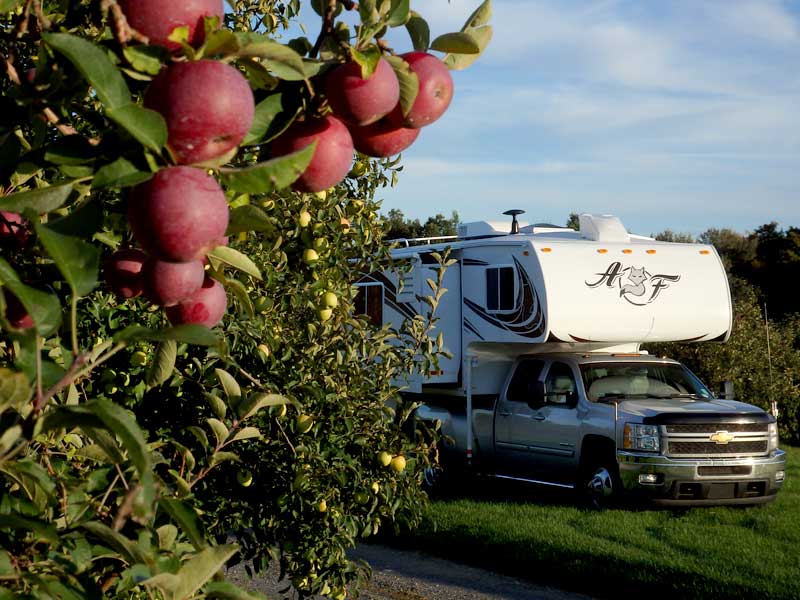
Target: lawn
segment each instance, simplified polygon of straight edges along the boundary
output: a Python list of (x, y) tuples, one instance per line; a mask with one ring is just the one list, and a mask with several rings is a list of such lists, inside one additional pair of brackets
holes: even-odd
[[(592, 511), (577, 505), (569, 497), (546, 495), (539, 489), (504, 488), (479, 497), (466, 493), (433, 501), (424, 525), (391, 541), (420, 551), (567, 589), (604, 597), (641, 593), (656, 597), (703, 598), (757, 597), (775, 599), (800, 599), (800, 448), (788, 448), (787, 481), (777, 500), (768, 506), (744, 508), (720, 507), (677, 510), (655, 509)], [(475, 487), (487, 488), (486, 482)]]

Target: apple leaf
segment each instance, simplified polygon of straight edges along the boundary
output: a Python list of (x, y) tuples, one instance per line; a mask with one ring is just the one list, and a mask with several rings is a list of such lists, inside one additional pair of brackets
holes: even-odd
[(178, 571), (177, 577), (178, 585), (175, 591), (174, 598), (190, 598), (217, 574), (228, 561), (232, 557), (238, 552), (239, 546), (235, 544), (222, 544), (209, 547), (194, 555), (182, 565)]
[(152, 172), (139, 170), (134, 164), (122, 157), (100, 168), (96, 173), (92, 181), (92, 186), (95, 190), (110, 187), (118, 188), (135, 186), (148, 180), (154, 176)]
[(485, 0), (470, 16), (466, 21), (461, 31), (465, 31), (481, 27), (488, 24), (492, 14), (491, 0)]
[(271, 95), (256, 105), (253, 123), (250, 130), (244, 139), (241, 145), (245, 146), (261, 144), (275, 138), (288, 128), (293, 121), (297, 113), (297, 107), (292, 110), (284, 104), (286, 99), (282, 93), (271, 94)]
[(307, 78), (302, 57), (291, 47), (279, 43), (262, 34), (245, 32), (236, 32), (240, 47), (236, 55), (243, 57), (258, 57), (263, 59), (268, 69), (281, 79), (288, 81), (301, 81)]
[(230, 211), (230, 220), (226, 235), (233, 235), (237, 233), (250, 231), (267, 232), (273, 232), (275, 227), (265, 212), (257, 206), (249, 205), (245, 205), (236, 208)]
[(244, 421), (266, 407), (291, 404), (291, 402), (287, 397), (276, 394), (258, 393), (246, 397), (237, 407), (237, 412), (240, 416), (240, 420)]
[(415, 101), (419, 91), (419, 79), (416, 73), (413, 72), (407, 62), (398, 56), (387, 56), (386, 59), (392, 66), (398, 79), (400, 86), (400, 103), (403, 115), (404, 116), (408, 115)]
[(13, 194), (0, 198), (0, 210), (22, 213), (27, 210), (31, 210), (39, 214), (44, 214), (52, 211), (62, 206), (67, 200), (73, 190), (73, 182), (63, 184), (40, 188)]
[(387, 24), (391, 27), (395, 27), (406, 24), (410, 17), (410, 0), (392, 0), (391, 7)]
[(493, 28), (488, 25), (479, 28), (470, 30), (470, 34), (477, 43), (480, 49), (480, 53), (476, 54), (465, 54), (451, 53), (444, 57), (443, 61), (450, 70), (462, 70), (470, 66), (477, 60), (488, 45), (492, 38), (493, 34)]
[(48, 254), (54, 261), (75, 295), (80, 296), (86, 296), (96, 287), (98, 280), (100, 256), (101, 252), (98, 248), (81, 239), (60, 233), (40, 223), (33, 223), (40, 241)]
[(176, 499), (162, 496), (159, 500), (159, 505), (183, 531), (196, 550), (201, 550), (207, 546), (205, 539), (201, 531), (195, 512), (189, 508), (182, 502)]
[(94, 198), (85, 202), (66, 216), (55, 220), (51, 220), (48, 224), (48, 228), (59, 233), (85, 239), (90, 239), (101, 228), (103, 217), (103, 209), (100, 199)]
[(260, 271), (256, 264), (247, 256), (236, 250), (225, 246), (219, 246), (211, 250), (207, 255), (214, 268), (218, 268), (219, 263), (224, 263), (257, 279), (261, 280), (262, 276)]
[(430, 28), (426, 21), (417, 13), (412, 11), (409, 19), (405, 25), (411, 39), (414, 49), (421, 52), (427, 51), (430, 45)]
[(375, 71), (382, 54), (379, 48), (373, 45), (362, 50), (358, 50), (354, 47), (350, 46), (350, 54), (352, 59), (361, 66), (361, 75), (362, 79), (368, 79)]
[(233, 294), (239, 302), (240, 306), (248, 316), (249, 318), (253, 318), (255, 315), (255, 308), (245, 285), (240, 280), (228, 278), (225, 283), (225, 288)]
[(240, 386), (233, 376), (223, 369), (216, 368), (215, 373), (220, 382), (227, 397), (230, 400), (242, 397), (242, 392)]
[(431, 42), (431, 49), (447, 53), (458, 54), (480, 54), (480, 46), (470, 32), (455, 32), (441, 35)]
[(115, 109), (131, 103), (131, 94), (120, 72), (103, 49), (96, 45), (82, 38), (66, 33), (46, 33), (41, 36), (49, 46), (67, 58), (83, 76), (95, 90), (100, 101), (109, 109)]
[(226, 187), (240, 193), (265, 194), (288, 187), (303, 173), (310, 163), (316, 148), (316, 141), (308, 146), (296, 152), (242, 169), (220, 169), (220, 175)]
[(80, 165), (89, 163), (97, 157), (98, 151), (96, 147), (91, 145), (86, 138), (80, 135), (69, 135), (57, 139), (53, 143), (48, 145), (45, 151), (44, 157), (46, 161), (58, 165)]
[(359, 15), (363, 25), (367, 26), (375, 24), (381, 19), (377, 9), (376, 0), (361, 0), (358, 4)]
[(160, 386), (168, 380), (172, 375), (174, 371), (177, 354), (177, 343), (173, 340), (164, 340), (158, 345), (153, 362), (148, 370), (146, 377), (146, 383), (149, 388)]
[(158, 152), (166, 144), (168, 133), (166, 122), (161, 114), (133, 103), (129, 103), (120, 107), (107, 111), (108, 117), (122, 127), (144, 146)]
[(6, 368), (0, 368), (0, 415), (8, 408), (19, 410), (31, 397), (33, 389), (28, 379), (23, 373), (15, 372)]
[(228, 54), (238, 52), (241, 48), (239, 40), (236, 35), (232, 31), (225, 29), (220, 29), (210, 33), (206, 38), (202, 51), (204, 56), (212, 56), (216, 54)]
[(162, 68), (162, 64), (167, 63), (168, 56), (166, 50), (160, 46), (154, 46), (139, 45), (135, 46), (124, 46), (123, 53), (126, 59), (135, 70), (153, 76), (158, 75)]

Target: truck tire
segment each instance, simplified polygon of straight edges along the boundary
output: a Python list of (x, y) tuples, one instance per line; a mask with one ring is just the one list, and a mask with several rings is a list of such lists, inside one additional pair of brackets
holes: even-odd
[(588, 463), (579, 482), (579, 489), (590, 507), (597, 510), (603, 510), (614, 506), (618, 503), (622, 487), (618, 467), (615, 461), (608, 459), (603, 459)]

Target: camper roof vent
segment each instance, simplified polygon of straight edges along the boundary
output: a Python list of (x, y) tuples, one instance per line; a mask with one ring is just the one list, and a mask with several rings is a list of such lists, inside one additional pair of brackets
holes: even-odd
[(630, 236), (626, 229), (618, 218), (612, 215), (603, 215), (581, 214), (579, 217), (579, 231), (582, 238), (594, 241), (611, 242), (630, 242)]

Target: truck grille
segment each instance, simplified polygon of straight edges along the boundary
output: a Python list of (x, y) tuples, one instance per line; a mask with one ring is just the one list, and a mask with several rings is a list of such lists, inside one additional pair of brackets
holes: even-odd
[(750, 432), (754, 433), (761, 432), (766, 433), (768, 430), (768, 423), (688, 423), (684, 424), (670, 424), (665, 427), (668, 434), (675, 433), (705, 433), (712, 434), (717, 431), (740, 432)]
[(718, 444), (707, 441), (679, 441), (669, 440), (666, 452), (670, 455), (702, 455), (761, 454), (766, 453), (768, 446), (768, 441), (764, 440), (733, 442), (725, 444)]

